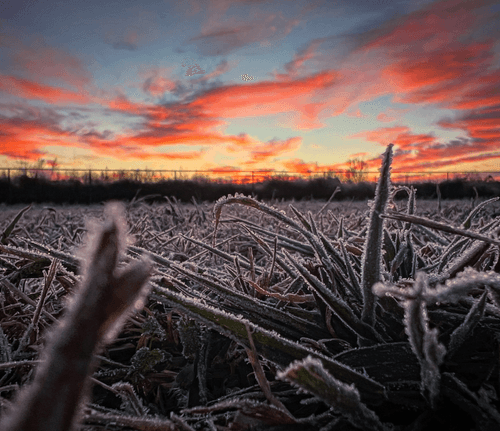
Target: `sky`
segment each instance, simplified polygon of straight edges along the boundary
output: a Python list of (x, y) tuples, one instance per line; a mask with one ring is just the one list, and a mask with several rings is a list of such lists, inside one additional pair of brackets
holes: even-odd
[(189, 0), (177, 1), (85, 0), (0, 0), (0, 167), (13, 167), (44, 161), (47, 167), (90, 169), (270, 170), (296, 172), (321, 172), (345, 169), (353, 159), (362, 160), (368, 169), (378, 169), (387, 144), (394, 143), (393, 171), (500, 171), (500, 5), (497, 0), (443, 1), (413, 0)]

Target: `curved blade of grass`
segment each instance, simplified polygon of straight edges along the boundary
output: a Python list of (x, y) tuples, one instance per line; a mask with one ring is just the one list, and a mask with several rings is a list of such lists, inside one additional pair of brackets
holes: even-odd
[(466, 219), (462, 224), (463, 229), (469, 229), (471, 226), (473, 217), (483, 208), (489, 204), (494, 202), (500, 199), (499, 197), (494, 197), (496, 198), (493, 198), (483, 202), (476, 207), (471, 211), (469, 215)]
[(482, 241), (495, 245), (500, 245), (500, 240), (490, 237), (468, 230), (454, 227), (444, 223), (434, 221), (426, 218), (400, 213), (394, 213), (390, 212), (380, 216), (385, 218), (404, 221), (417, 224), (434, 229), (457, 235), (463, 236)]
[(304, 228), (310, 232), (312, 232), (312, 228), (310, 224), (306, 219), (294, 206), (290, 204), (289, 207), (290, 209), (295, 215), (297, 217), (304, 227)]
[(20, 210), (9, 225), (7, 227), (2, 234), (0, 241), (0, 243), (6, 245), (7, 243), (7, 239), (10, 235), (23, 214), (31, 208), (32, 204), (31, 204), (26, 207)]
[(295, 229), (307, 239), (315, 251), (318, 258), (328, 270), (333, 269), (333, 264), (323, 245), (314, 234), (301, 226), (282, 211), (276, 209), (249, 197), (237, 194), (234, 197), (230, 195), (219, 199), (214, 206), (214, 222), (215, 224), (213, 242), (215, 242), (216, 234), (223, 205), (234, 204), (239, 204), (252, 207), (272, 216)]
[(76, 270), (80, 263), (77, 257), (69, 253), (67, 253), (60, 251), (32, 240), (26, 239), (25, 240), (29, 245), (53, 258), (55, 258), (59, 260), (68, 267), (68, 269), (76, 271)]
[(463, 343), (472, 333), (472, 332), (484, 314), (488, 292), (486, 289), (480, 299), (472, 306), (467, 315), (463, 323), (454, 330), (450, 337), (450, 340), (448, 346), (448, 352), (447, 354), (450, 359), (453, 355), (460, 347)]
[(336, 194), (341, 192), (341, 188), (338, 185), (328, 200), (318, 212), (316, 215), (316, 218), (318, 218), (320, 214), (324, 211), (333, 199)]
[(370, 430), (384, 430), (386, 429), (375, 413), (371, 410), (361, 401), (359, 392), (355, 386), (345, 384), (334, 377), (324, 368), (320, 360), (308, 356), (308, 357), (302, 360), (293, 362), (283, 372), (278, 372), (277, 377), (282, 380), (288, 381), (302, 389), (318, 397), (331, 407), (337, 413), (347, 418), (356, 428)]
[(306, 255), (314, 256), (314, 249), (310, 245), (293, 239), (272, 231), (263, 228), (250, 221), (246, 220), (236, 217), (231, 217), (220, 221), (223, 222), (232, 222), (234, 221), (246, 226), (250, 226), (253, 231), (257, 232), (273, 239), (273, 238), (277, 237), (279, 241), (278, 244), (280, 247), (284, 247), (288, 249), (294, 250)]

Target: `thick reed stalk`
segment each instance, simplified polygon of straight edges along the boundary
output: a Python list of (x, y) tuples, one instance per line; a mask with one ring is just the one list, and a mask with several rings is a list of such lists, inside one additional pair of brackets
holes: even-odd
[(373, 285), (380, 281), (383, 243), (383, 227), (384, 221), (381, 217), (385, 212), (390, 192), (391, 185), (390, 178), (390, 170), (392, 159), (392, 150), (393, 144), (390, 144), (384, 153), (383, 160), (374, 200), (372, 204), (369, 219), (369, 223), (362, 260), (362, 278), (363, 300), (362, 320), (369, 325), (373, 326), (375, 322), (375, 312), (376, 298), (372, 291)]
[(122, 215), (124, 210), (119, 204), (109, 204), (106, 208), (107, 219), (104, 225), (89, 242), (87, 266), (80, 286), (66, 315), (51, 335), (42, 357), (43, 361), (37, 371), (33, 383), (22, 390), (17, 398), (11, 411), (3, 419), (0, 425), (0, 431), (65, 431), (72, 429), (89, 387), (88, 376), (94, 368), (93, 355), (102, 343), (111, 339), (119, 329), (130, 309), (139, 306), (147, 291), (146, 284), (151, 272), (151, 263), (147, 259), (130, 265), (118, 273), (117, 268), (119, 254), (125, 245), (126, 229)]

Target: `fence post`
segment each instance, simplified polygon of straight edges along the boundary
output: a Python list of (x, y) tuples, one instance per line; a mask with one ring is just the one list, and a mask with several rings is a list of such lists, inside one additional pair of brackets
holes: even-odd
[(10, 204), (12, 201), (12, 193), (11, 184), (10, 169), (7, 170), (8, 176), (8, 203)]

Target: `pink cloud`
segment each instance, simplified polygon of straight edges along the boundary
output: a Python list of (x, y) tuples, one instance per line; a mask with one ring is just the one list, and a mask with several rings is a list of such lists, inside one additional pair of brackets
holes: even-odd
[(73, 103), (84, 104), (89, 103), (90, 99), (87, 95), (79, 92), (75, 92), (56, 87), (43, 84), (9, 75), (0, 75), (0, 91), (23, 98), (33, 100), (42, 100), (47, 103), (53, 104), (68, 103)]

